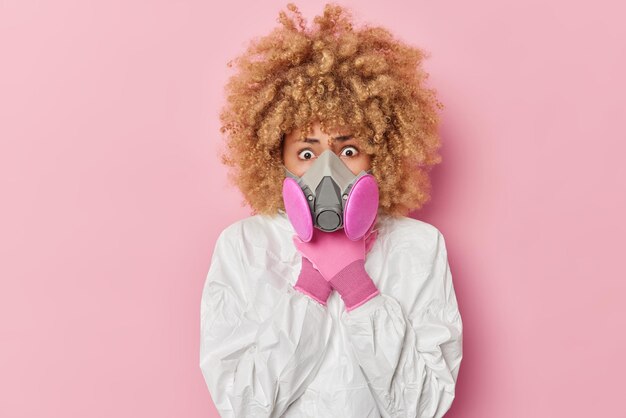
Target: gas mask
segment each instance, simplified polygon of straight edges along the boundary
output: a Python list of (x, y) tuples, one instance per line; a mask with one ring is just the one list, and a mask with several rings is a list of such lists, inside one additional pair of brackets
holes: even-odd
[(373, 225), (378, 211), (379, 193), (376, 180), (370, 171), (362, 171), (356, 175), (330, 150), (325, 150), (300, 178), (283, 166), (286, 176), (283, 182), (283, 199), (287, 215), (301, 241), (308, 242), (312, 239), (314, 227), (326, 232), (333, 232), (343, 227), (346, 236), (353, 241), (361, 239)]

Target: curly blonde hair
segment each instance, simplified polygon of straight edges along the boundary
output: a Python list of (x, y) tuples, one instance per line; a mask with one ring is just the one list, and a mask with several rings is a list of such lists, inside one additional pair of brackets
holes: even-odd
[(289, 3), (286, 11), (280, 11), (278, 21), (281, 25), (265, 36), (251, 41), (244, 54), (228, 62), (228, 68), (237, 65), (238, 71), (225, 85), (226, 103), (220, 114), (221, 131), (227, 138), (225, 151), (221, 154), (221, 162), (230, 167), (229, 180), (240, 189), (254, 213), (273, 214), (284, 207), (282, 197), (282, 182), (285, 176), (282, 164), (282, 144), (285, 134), (296, 128), (301, 129), (303, 137), (312, 132), (312, 124), (317, 120), (325, 133), (338, 126), (349, 128), (363, 151), (372, 156), (371, 169), (379, 184), (380, 194), (379, 210), (393, 216), (404, 216), (411, 210), (421, 208), (430, 198), (431, 187), (429, 173), (432, 166), (441, 162), (437, 108), (443, 109), (433, 89), (426, 88), (424, 83), (428, 75), (421, 67), (422, 60), (428, 56), (425, 52), (395, 39), (386, 28), (365, 26), (354, 29), (350, 12), (344, 7), (331, 3), (325, 5), (323, 15), (314, 18), (314, 28), (307, 29), (305, 20), (295, 4)]

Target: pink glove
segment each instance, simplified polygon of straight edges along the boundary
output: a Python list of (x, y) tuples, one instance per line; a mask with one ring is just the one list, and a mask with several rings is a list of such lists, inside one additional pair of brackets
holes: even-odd
[(339, 293), (344, 301), (347, 311), (354, 309), (380, 293), (373, 281), (364, 268), (366, 254), (372, 246), (377, 235), (378, 230), (372, 230), (362, 239), (355, 241), (350, 240), (345, 234), (343, 230), (339, 230), (332, 232), (325, 232), (315, 229), (313, 237), (310, 242), (304, 242), (295, 234), (292, 240), (304, 258), (308, 259), (325, 280)]
[(303, 256), (302, 259), (302, 267), (297, 281), (294, 285), (295, 289), (309, 296), (321, 304), (325, 306), (327, 305), (327, 301), (332, 291), (332, 286), (323, 277), (319, 271), (315, 269), (309, 259)]

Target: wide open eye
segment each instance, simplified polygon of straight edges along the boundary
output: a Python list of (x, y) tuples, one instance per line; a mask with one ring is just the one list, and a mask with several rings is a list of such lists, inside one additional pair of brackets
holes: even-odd
[(347, 146), (343, 148), (340, 155), (342, 156), (353, 157), (359, 154), (359, 152), (357, 148), (353, 146)]
[(312, 150), (308, 149), (303, 149), (305, 150), (300, 151), (298, 155), (298, 158), (305, 160), (313, 159), (315, 156), (315, 155)]

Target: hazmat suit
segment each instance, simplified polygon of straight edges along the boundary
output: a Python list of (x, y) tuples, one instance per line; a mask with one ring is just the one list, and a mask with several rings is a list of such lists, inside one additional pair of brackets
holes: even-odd
[(325, 306), (293, 288), (301, 268), (302, 258), (293, 244), (294, 229), (283, 210), (274, 215), (256, 215), (237, 221), (223, 230), (217, 240), (201, 299), (200, 367), (214, 403), (221, 417), (330, 417), (441, 417), (449, 410), (455, 395), (455, 386), (462, 358), (462, 322), (457, 303), (443, 235), (437, 228), (426, 222), (406, 217), (396, 218), (382, 214), (377, 219), (377, 238), (367, 254), (365, 268), (381, 293), (349, 312), (336, 291), (331, 294)]

